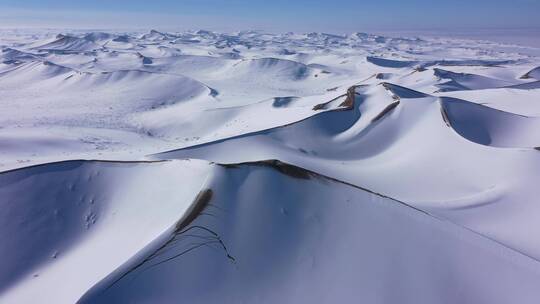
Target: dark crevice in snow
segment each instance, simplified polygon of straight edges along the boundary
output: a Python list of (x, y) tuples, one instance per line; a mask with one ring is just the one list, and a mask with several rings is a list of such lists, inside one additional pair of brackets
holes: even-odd
[(375, 117), (371, 120), (371, 124), (372, 123), (376, 122), (381, 119), (387, 114), (397, 107), (400, 103), (400, 101), (398, 100), (390, 104), (382, 111)]
[(443, 105), (441, 103), (440, 108), (440, 109), (443, 120), (448, 127), (452, 127), (449, 119), (448, 114)]
[(337, 100), (343, 97), (347, 98), (339, 105), (337, 109), (333, 109), (336, 110), (350, 110), (354, 108), (356, 95), (358, 95), (356, 92), (356, 88), (360, 86), (359, 85), (355, 85), (350, 87), (349, 87), (346, 94), (341, 95), (329, 101), (319, 104), (315, 105), (313, 108), (314, 111), (323, 110), (327, 110), (332, 102)]
[(285, 163), (278, 160), (264, 160), (250, 163), (234, 164), (220, 164), (220, 166), (227, 168), (237, 168), (242, 165), (248, 164), (248, 165), (268, 167), (276, 170), (283, 174), (294, 178), (305, 179), (310, 179), (313, 177), (317, 176), (317, 174), (303, 168)]
[(315, 111), (324, 110), (328, 109), (330, 103), (338, 99), (346, 96), (346, 94), (343, 94), (329, 101), (315, 105), (315, 106), (311, 109)]
[[(166, 241), (149, 255), (112, 282), (105, 290), (108, 290), (121, 280), (142, 267), (148, 266), (141, 271), (146, 271), (152, 268), (180, 257), (196, 249), (207, 246), (216, 245), (223, 250), (230, 261), (235, 262), (235, 258), (231, 256), (225, 244), (221, 238), (216, 232), (209, 228), (201, 225), (191, 225), (199, 216), (206, 215), (216, 217), (208, 211), (202, 212), (209, 207), (217, 207), (209, 203), (213, 197), (213, 191), (210, 189), (205, 189), (200, 192), (194, 200), (191, 206), (186, 213), (175, 225), (172, 233)], [(175, 245), (180, 242), (186, 240), (186, 238), (196, 239), (198, 242), (188, 243), (189, 247), (164, 259), (159, 260), (159, 258), (176, 249)]]
[(175, 234), (180, 232), (194, 221), (207, 206), (211, 200), (213, 196), (213, 192), (211, 189), (207, 189), (200, 192), (195, 199), (192, 205), (186, 213), (183, 218), (178, 221), (175, 227)]
[(357, 86), (352, 86), (348, 88), (347, 93), (347, 97), (345, 101), (338, 106), (340, 107), (346, 107), (347, 109), (351, 109), (354, 107), (356, 94), (356, 90)]

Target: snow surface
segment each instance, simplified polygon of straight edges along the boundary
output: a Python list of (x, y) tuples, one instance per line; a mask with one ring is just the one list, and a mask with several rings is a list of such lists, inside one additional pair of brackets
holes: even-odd
[(540, 50), (492, 42), (422, 37), (390, 37), (360, 33), (348, 35), (244, 32), (222, 33), (206, 31), (170, 32), (66, 32), (3, 30), (0, 35), (0, 303), (100, 303), (537, 303), (540, 296), (540, 190), (540, 56)]

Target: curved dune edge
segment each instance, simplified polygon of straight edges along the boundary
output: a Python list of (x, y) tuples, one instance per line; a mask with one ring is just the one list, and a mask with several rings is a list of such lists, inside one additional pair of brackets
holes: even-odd
[[(309, 212), (312, 203), (317, 201), (317, 196), (330, 191), (331, 196), (341, 197), (346, 204), (354, 204), (359, 203), (370, 208), (381, 208), (379, 215), (397, 213), (398, 218), (408, 219), (412, 218), (416, 225), (428, 225), (429, 229), (435, 228), (440, 237), (454, 239), (455, 244), (446, 246), (455, 246), (459, 244), (465, 247), (459, 250), (471, 250), (481, 255), (483, 259), (493, 259), (497, 261), (496, 271), (515, 271), (515, 267), (538, 271), (535, 275), (540, 281), (540, 270), (539, 266), (531, 267), (538, 261), (533, 257), (529, 256), (498, 241), (471, 229), (455, 224), (428, 211), (390, 197), (353, 184), (320, 174), (316, 172), (276, 160), (266, 160), (261, 161), (233, 164), (213, 164), (202, 161), (195, 161), (204, 167), (211, 166), (212, 178), (200, 186), (200, 192), (191, 194), (193, 200), (190, 206), (185, 204), (183, 216), (176, 215), (176, 224), (170, 221), (175, 217), (170, 215), (169, 228), (150, 239), (142, 251), (128, 253), (131, 258), (122, 266), (112, 273), (110, 268), (108, 278), (94, 287), (81, 299), (78, 303), (108, 303), (126, 299), (131, 297), (136, 298), (141, 295), (144, 299), (144, 293), (131, 292), (127, 293), (122, 291), (125, 285), (132, 291), (134, 282), (142, 282), (139, 284), (148, 284), (147, 280), (169, 280), (169, 275), (181, 276), (187, 279), (192, 278), (192, 274), (179, 269), (175, 266), (171, 268), (168, 264), (175, 265), (184, 265), (183, 260), (187, 258), (187, 263), (197, 267), (205, 273), (204, 262), (210, 257), (223, 267), (239, 267), (243, 262), (241, 257), (248, 258), (251, 254), (245, 255), (237, 250), (235, 238), (228, 232), (223, 236), (221, 231), (214, 227), (214, 220), (221, 218), (220, 212), (236, 209), (233, 205), (246, 203), (225, 200), (221, 197), (226, 191), (238, 194), (224, 194), (232, 198), (238, 195), (247, 195), (262, 198), (272, 204), (265, 206), (271, 206), (275, 204), (278, 214), (285, 217), (292, 212)], [(34, 166), (14, 170), (0, 174), (0, 178), (17, 175), (38, 176), (33, 173), (29, 175), (25, 173), (38, 170), (45, 173), (52, 167), (66, 168), (70, 171), (74, 164), (76, 170), (80, 170), (87, 166), (98, 168), (102, 166), (131, 166), (124, 169), (130, 176), (137, 171), (138, 166), (159, 165), (171, 166), (175, 172), (175, 167), (191, 160), (177, 161), (156, 161), (126, 162), (91, 160), (75, 160)], [(210, 242), (216, 246), (201, 245), (193, 248), (184, 244), (177, 248), (172, 245), (178, 241), (175, 236), (187, 234), (193, 232), (202, 233), (204, 238), (211, 238)], [(287, 197), (293, 196), (289, 199), (276, 201), (274, 197), (263, 194), (273, 190), (274, 185), (266, 190), (262, 188), (243, 188), (257, 180), (257, 184), (260, 182), (256, 176), (261, 173), (271, 186), (271, 181), (277, 181), (276, 187), (286, 187), (280, 192)], [(232, 222), (218, 220), (218, 229), (230, 229), (232, 234), (239, 230), (233, 228), (236, 224)], [(153, 275), (147, 278), (153, 271), (146, 269), (149, 262), (159, 273), (163, 272), (162, 266), (170, 270), (157, 278)], [(331, 206), (337, 204), (335, 209), (340, 209), (340, 203), (330, 203), (321, 198), (317, 206)], [(60, 264), (66, 253), (69, 258), (70, 252), (80, 252), (76, 249), (69, 249), (65, 252), (61, 251), (58, 255)], [(218, 289), (207, 295), (212, 297), (227, 295), (223, 290)], [(182, 289), (171, 289), (167, 283), (162, 292), (171, 293), (181, 292)], [(407, 295), (405, 302), (412, 302), (423, 298)], [(299, 200), (296, 196), (299, 192), (314, 198)], [(360, 192), (362, 197), (369, 196), (373, 198), (359, 200), (346, 197), (360, 195)], [(345, 296), (350, 297), (353, 289), (349, 289), (345, 286), (342, 291), (346, 291)], [(428, 239), (421, 235), (419, 241), (424, 242), (434, 238), (431, 234)], [(423, 246), (415, 247), (413, 241), (412, 248), (404, 249), (418, 251)], [(359, 267), (364, 263), (356, 261), (352, 262), (353, 267)], [(366, 246), (361, 237), (352, 243), (360, 241), (361, 247)], [(94, 172), (93, 174), (98, 180), (104, 175)], [(332, 214), (329, 210), (316, 213), (320, 216), (327, 213)], [(246, 185), (241, 188), (234, 187), (231, 183)], [(257, 250), (248, 246), (243, 245), (244, 250)], [(165, 176), (162, 169), (155, 171), (161, 176)], [(422, 263), (414, 267), (432, 267)], [(178, 256), (172, 255), (168, 257), (166, 252), (171, 253), (177, 252)], [(294, 205), (300, 203), (304, 206), (295, 209)], [(328, 225), (338, 221), (322, 221)], [(527, 288), (527, 286), (511, 286), (511, 288)], [(301, 192), (294, 190), (297, 186), (302, 188)], [(455, 272), (457, 276), (470, 274)], [(347, 224), (358, 223), (358, 218)], [(47, 278), (47, 268), (45, 268), (44, 279)], [(313, 285), (307, 284), (306, 288), (313, 288)], [(241, 275), (233, 280), (242, 280)], [(102, 215), (98, 218), (98, 222), (106, 215)], [(380, 235), (383, 239), (391, 236)], [(43, 194), (41, 198), (46, 198), (48, 194)], [(285, 201), (288, 207), (282, 207)], [(333, 190), (335, 186), (342, 189)], [(332, 232), (335, 228), (327, 228)], [(164, 254), (166, 259), (160, 260)], [(224, 259), (219, 259), (220, 255), (224, 256)], [(452, 257), (444, 256), (445, 260)], [(289, 276), (284, 270), (283, 275)], [(132, 272), (139, 273), (131, 276)], [(317, 226), (307, 225), (312, 228)], [(250, 216), (256, 216), (256, 212)], [(339, 246), (339, 242), (333, 245)], [(192, 262), (188, 262), (192, 259), (196, 259)], [(54, 262), (50, 265), (54, 268)], [(529, 265), (527, 266), (517, 266), (515, 265)], [(9, 299), (9, 291), (6, 298)], [(454, 299), (460, 299), (459, 295)], [(249, 198), (247, 203), (252, 202)], [(422, 230), (428, 228), (423, 226)], [(355, 233), (348, 236), (353, 237)], [(241, 182), (242, 178), (246, 181)], [(300, 223), (296, 225), (305, 225)], [(271, 262), (273, 258), (269, 257)], [(99, 188), (95, 189), (99, 192)]]
[[(452, 261), (454, 252), (446, 247), (459, 245), (460, 249), (474, 255), (469, 247), (473, 244), (486, 262), (500, 271), (508, 266), (512, 269), (521, 265), (540, 270), (535, 260), (467, 229), (436, 218), (429, 214), (387, 197), (310, 171), (275, 160), (237, 164), (218, 165), (218, 175), (199, 193), (187, 215), (156, 240), (84, 295), (77, 303), (110, 303), (132, 299), (146, 299), (152, 296), (142, 286), (150, 285), (165, 298), (175, 298), (181, 295), (188, 301), (211, 301), (218, 298), (227, 299), (248, 299), (253, 295), (249, 292), (240, 294), (231, 286), (244, 286), (251, 271), (265, 272), (268, 267), (273, 267), (274, 276), (282, 280), (289, 276), (303, 275), (305, 271), (301, 264), (285, 266), (279, 255), (280, 249), (266, 251), (268, 247), (283, 248), (266, 238), (278, 237), (263, 226), (271, 223), (278, 234), (280, 225), (288, 226), (303, 213), (317, 212), (319, 219), (317, 225), (305, 223), (296, 238), (305, 239), (304, 245), (314, 244), (309, 236), (311, 229), (331, 231), (328, 236), (323, 236), (318, 241), (328, 249), (346, 242), (352, 254), (360, 250), (371, 252), (369, 236), (348, 226), (355, 234), (341, 234), (339, 238), (331, 235), (342, 225), (333, 223), (348, 223), (344, 226), (359, 225), (371, 215), (380, 220), (376, 210), (384, 210), (395, 216), (392, 221), (412, 220), (411, 225), (428, 225), (432, 231), (445, 240), (446, 261)], [(354, 297), (356, 292), (366, 295), (365, 285), (356, 283), (366, 280), (360, 272), (354, 272), (357, 280), (324, 280), (326, 285), (336, 289), (336, 299), (344, 300)], [(327, 271), (324, 250), (316, 247), (308, 254), (314, 258), (314, 264), (298, 288), (314, 291), (313, 287), (322, 282), (318, 280)], [(252, 185), (252, 179), (276, 182), (276, 178), (285, 180), (279, 183), (283, 197), (278, 202), (265, 195), (269, 190), (258, 189), (248, 190), (234, 201), (228, 201), (228, 197), (237, 197), (240, 193), (230, 185), (240, 182), (245, 185)], [(315, 197), (336, 184), (340, 185), (333, 204), (312, 199), (309, 204), (302, 200), (290, 200), (291, 190), (296, 187), (301, 187), (303, 196)], [(343, 214), (331, 212), (347, 201), (348, 195), (371, 196), (376, 197), (363, 202), (354, 199), (347, 204), (364, 206), (363, 214), (350, 210), (354, 217), (347, 219)], [(420, 235), (414, 234), (415, 242), (407, 237), (402, 242), (412, 242), (394, 253), (386, 253), (388, 257), (412, 250), (422, 257), (421, 249), (431, 242)], [(286, 286), (281, 286), (278, 292), (262, 302), (269, 302), (292, 297), (298, 300), (312, 299), (310, 293), (293, 294)], [(253, 229), (246, 233), (227, 218), (246, 218), (262, 219), (261, 224), (249, 225)], [(426, 294), (414, 295), (404, 293), (400, 290), (390, 297), (399, 297), (404, 304), (431, 298)], [(366, 256), (350, 260), (351, 256), (342, 261), (353, 269), (365, 267)], [(411, 267), (425, 274), (429, 263), (413, 261)], [(455, 300), (470, 299), (471, 294), (466, 292), (446, 295)], [(216, 284), (202, 296), (195, 292), (201, 288), (206, 288), (209, 282)], [(259, 285), (250, 284), (257, 293), (265, 292), (265, 284)], [(517, 284), (508, 286), (529, 293), (528, 286)], [(254, 247), (249, 243), (245, 243), (246, 238), (255, 240), (263, 248)], [(382, 221), (378, 224), (392, 232), (391, 223)], [(452, 274), (458, 277), (466, 274), (464, 267)], [(387, 235), (379, 234), (378, 239), (394, 239), (391, 233)], [(338, 216), (339, 221), (327, 221), (325, 216)], [(262, 220), (263, 209), (271, 220)], [(353, 282), (357, 288), (348, 288), (347, 282)], [(401, 278), (400, 274), (389, 270), (396, 278)], [(324, 208), (324, 212), (318, 213), (316, 208)], [(421, 242), (424, 246), (415, 247), (416, 242)], [(251, 201), (251, 197), (259, 197), (258, 201)], [(291, 254), (306, 255), (298, 248), (300, 252)], [(377, 258), (368, 263), (379, 263)], [(492, 265), (490, 261), (497, 261), (497, 266)], [(371, 232), (379, 231), (377, 225)], [(191, 241), (201, 238), (203, 242)], [(341, 287), (336, 287), (332, 282), (336, 282)], [(264, 265), (256, 262), (265, 260)], [(210, 260), (213, 267), (207, 267)], [(216, 273), (211, 268), (220, 269)], [(274, 219), (282, 224), (273, 223)], [(271, 215), (274, 209), (277, 215)], [(496, 302), (502, 299), (492, 298)], [(354, 237), (359, 232), (361, 237)], [(275, 188), (269, 184), (268, 189)]]

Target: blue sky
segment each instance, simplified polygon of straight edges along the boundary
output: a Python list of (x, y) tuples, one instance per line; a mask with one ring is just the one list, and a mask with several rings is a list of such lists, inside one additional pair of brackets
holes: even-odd
[(69, 27), (92, 28), (169, 28), (186, 29), (203, 28), (219, 30), (258, 29), (277, 31), (312, 31), (345, 32), (375, 30), (443, 29), (448, 30), (475, 28), (540, 28), (540, 0), (449, 0), (445, 1), (411, 0), (331, 0), (327, 1), (315, 0), (158, 0), (151, 1), (135, 0), (104, 0), (82, 1), (54, 0), (0, 0), (0, 27)]

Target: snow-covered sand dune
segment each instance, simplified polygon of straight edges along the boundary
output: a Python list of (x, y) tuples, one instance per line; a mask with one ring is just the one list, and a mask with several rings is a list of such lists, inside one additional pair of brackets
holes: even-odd
[(60, 303), (73, 303), (89, 288), (157, 237), (182, 216), (197, 193), (198, 189), (204, 186), (210, 172), (206, 163), (193, 161), (142, 163), (80, 161), (67, 161), (26, 168), (4, 173), (0, 176), (2, 204), (0, 215), (0, 234), (3, 241), (0, 247), (2, 255), (0, 283), (3, 303), (30, 303), (39, 295), (45, 297), (43, 302)]
[[(437, 303), (442, 299), (449, 302), (477, 302), (502, 303), (515, 300), (522, 302), (540, 295), (536, 287), (539, 282), (537, 262), (470, 232), (386, 197), (279, 162), (268, 161), (219, 167), (213, 179), (208, 183), (194, 202), (193, 211), (200, 214), (186, 217), (166, 231), (157, 242), (153, 243), (86, 294), (79, 303), (167, 302), (174, 298), (191, 303), (245, 302), (276, 303), (326, 303), (360, 300), (375, 303)], [(504, 289), (492, 290), (493, 286), (504, 286)]]
[(518, 46), (438, 38), (397, 38), (361, 33), (342, 35), (319, 33), (297, 34), (271, 34), (254, 31), (223, 33), (206, 31), (152, 32), (0, 32), (0, 303), (35, 303), (36, 298), (48, 303), (326, 303), (337, 302), (402, 303), (536, 303), (540, 295), (540, 206), (537, 201), (540, 176), (540, 59)]

